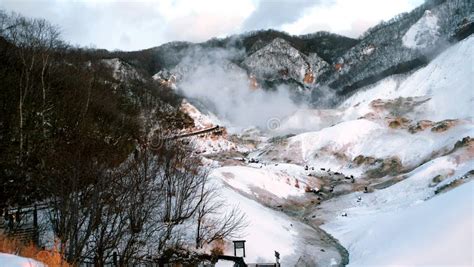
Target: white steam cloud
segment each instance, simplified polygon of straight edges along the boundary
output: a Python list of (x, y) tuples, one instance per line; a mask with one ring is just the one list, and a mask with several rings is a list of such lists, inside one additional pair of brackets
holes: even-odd
[(247, 72), (232, 62), (239, 59), (242, 51), (227, 49), (197, 49), (200, 51), (192, 51), (175, 68), (173, 72), (177, 73), (179, 80), (178, 87), (186, 97), (198, 100), (215, 113), (221, 121), (229, 127), (244, 128), (256, 126), (262, 129), (267, 129), (270, 121), (282, 120), (300, 108), (291, 98), (290, 92), (286, 86), (281, 86), (269, 91), (261, 89), (252, 90)]

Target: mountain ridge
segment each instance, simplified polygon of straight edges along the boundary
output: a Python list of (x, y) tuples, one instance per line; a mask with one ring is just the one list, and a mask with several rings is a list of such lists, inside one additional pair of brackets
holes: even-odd
[[(107, 57), (116, 56), (128, 61), (137, 66), (145, 69), (152, 75), (163, 69), (171, 69), (176, 65), (187, 55), (188, 51), (197, 47), (206, 48), (238, 49), (243, 51), (242, 57), (236, 59), (235, 63), (241, 66), (245, 60), (257, 51), (268, 45), (277, 38), (281, 38), (302, 54), (308, 56), (312, 53), (316, 54), (332, 66), (332, 71), (322, 75), (321, 80), (342, 95), (350, 93), (354, 90), (377, 81), (382, 77), (392, 74), (404, 73), (426, 64), (429, 60), (424, 51), (404, 47), (401, 43), (401, 36), (428, 10), (440, 18), (438, 20), (440, 36), (443, 41), (455, 42), (472, 34), (473, 30), (473, 8), (468, 0), (456, 0), (452, 1), (438, 0), (430, 0), (410, 12), (401, 14), (385, 22), (380, 23), (369, 29), (357, 39), (322, 31), (314, 33), (301, 35), (291, 35), (287, 33), (275, 30), (261, 30), (232, 35), (224, 38), (213, 38), (207, 41), (199, 43), (176, 41), (163, 44), (159, 46), (137, 51), (104, 53)], [(433, 48), (442, 49), (444, 43), (439, 43)], [(372, 49), (371, 54), (366, 53), (367, 49)], [(436, 54), (441, 51), (429, 51)]]

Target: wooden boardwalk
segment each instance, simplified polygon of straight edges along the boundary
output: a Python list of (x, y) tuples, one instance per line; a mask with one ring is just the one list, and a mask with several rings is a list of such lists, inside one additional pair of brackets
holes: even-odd
[(223, 130), (223, 128), (218, 125), (213, 127), (212, 127), (205, 129), (204, 129), (189, 133), (187, 133), (175, 136), (172, 138), (176, 139), (188, 137), (198, 135), (213, 132), (217, 132), (215, 133), (222, 132)]

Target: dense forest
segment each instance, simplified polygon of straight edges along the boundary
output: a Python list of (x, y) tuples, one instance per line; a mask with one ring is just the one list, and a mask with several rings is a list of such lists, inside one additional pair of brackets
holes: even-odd
[[(236, 209), (228, 209), (218, 222), (209, 217), (222, 207), (216, 196), (215, 190), (208, 186), (208, 178), (199, 158), (191, 155), (192, 148), (189, 144), (172, 138), (176, 131), (193, 125), (192, 119), (179, 110), (181, 98), (168, 88), (157, 83), (141, 68), (134, 69), (133, 75), (118, 72), (101, 52), (71, 46), (62, 40), (58, 29), (44, 20), (26, 18), (19, 15), (0, 12), (0, 154), (0, 208), (5, 219), (11, 221), (8, 234), (14, 234), (16, 226), (21, 225), (21, 214), (12, 214), (12, 210), (39, 203), (46, 206), (40, 220), (45, 236), (53, 235), (65, 260), (73, 264), (92, 258), (97, 267), (111, 261), (112, 254), (117, 255), (121, 266), (130, 265), (145, 259), (162, 260), (179, 251), (188, 251), (189, 242), (183, 242), (183, 227), (193, 227), (194, 247), (198, 248), (233, 234), (243, 226), (243, 215)], [(53, 244), (53, 239), (38, 238), (37, 245), (46, 246)], [(129, 64), (118, 60), (122, 64)]]

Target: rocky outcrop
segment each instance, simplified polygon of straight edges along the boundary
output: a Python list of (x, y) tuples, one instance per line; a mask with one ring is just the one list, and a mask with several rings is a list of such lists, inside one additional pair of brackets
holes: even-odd
[(112, 69), (112, 74), (114, 78), (121, 82), (127, 82), (136, 79), (144, 80), (143, 76), (139, 74), (137, 70), (132, 66), (128, 63), (121, 59), (117, 58), (112, 58), (114, 59), (105, 59), (101, 61), (104, 63)]
[(320, 76), (322, 75), (330, 69), (330, 65), (315, 53), (311, 53), (310, 55), (309, 53), (308, 59), (307, 59), (310, 65), (310, 70), (306, 73), (310, 73), (314, 79), (312, 83), (316, 82), (318, 81)]
[(466, 147), (474, 147), (474, 139), (469, 136), (465, 137), (461, 140), (460, 140), (455, 143), (453, 151), (454, 151), (461, 148)]
[(365, 166), (369, 167), (365, 173), (368, 178), (379, 178), (383, 177), (387, 175), (395, 176), (399, 174), (403, 171), (403, 166), (400, 159), (397, 157), (391, 157), (383, 159), (377, 159), (370, 156), (359, 155), (351, 161), (357, 166)]
[(257, 50), (242, 62), (242, 66), (250, 73), (260, 80), (276, 80), (281, 79), (285, 80), (292, 79), (299, 82), (307, 84), (311, 84), (317, 81), (317, 77), (330, 65), (315, 53), (311, 53), (308, 57), (289, 44), (288, 42), (281, 38), (275, 38), (272, 42)]
[(152, 76), (152, 78), (160, 83), (160, 84), (169, 88), (176, 89), (176, 76), (168, 70), (166, 69), (164, 69)]
[(388, 126), (393, 129), (406, 129), (408, 128), (411, 121), (409, 119), (402, 117), (397, 117), (389, 120)]
[(372, 165), (376, 163), (377, 159), (376, 159), (373, 157), (361, 155), (357, 155), (353, 160), (353, 163), (357, 165), (355, 166), (366, 165)]
[(386, 100), (379, 99), (373, 100), (370, 104), (371, 108), (376, 112), (381, 114), (385, 113), (391, 116), (402, 116), (413, 111), (415, 107), (417, 107), (431, 99), (427, 97), (398, 97), (398, 98)]
[(438, 122), (434, 124), (434, 125), (431, 129), (432, 132), (443, 132), (456, 125), (457, 123), (458, 125), (458, 120), (444, 120), (439, 122)]
[(276, 38), (269, 44), (265, 46), (248, 57), (242, 62), (242, 65), (259, 79), (266, 80), (272, 80), (281, 78), (286, 79), (291, 78), (298, 81), (302, 81), (307, 68), (308, 68), (308, 64), (305, 59), (301, 56), (300, 52), (283, 39), (279, 38)]
[(377, 160), (376, 167), (368, 170), (365, 174), (370, 178), (379, 178), (388, 175), (394, 176), (400, 174), (403, 170), (403, 166), (399, 158), (397, 157), (392, 157), (385, 159), (381, 160)]
[(418, 132), (423, 131), (427, 129), (432, 127), (433, 126), (433, 122), (429, 120), (423, 120), (419, 121), (415, 124), (410, 126), (408, 129), (409, 132), (413, 134)]

